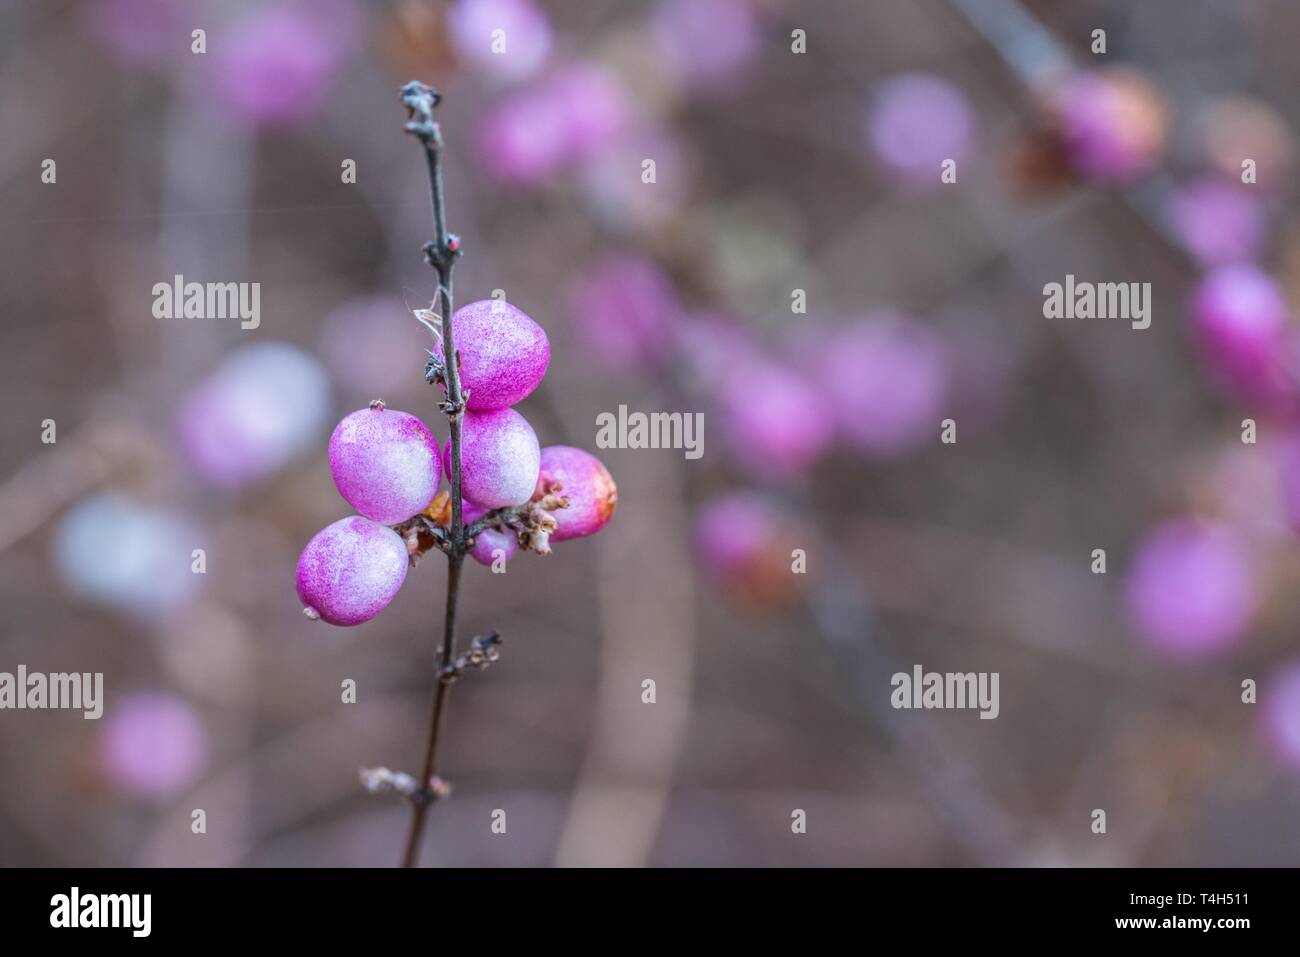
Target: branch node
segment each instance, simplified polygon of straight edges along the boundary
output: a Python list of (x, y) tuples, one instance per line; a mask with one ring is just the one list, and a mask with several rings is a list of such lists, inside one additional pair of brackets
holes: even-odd
[(469, 650), (443, 669), (439, 679), (446, 684), (452, 684), (470, 670), (482, 670), (499, 660), (500, 654), (499, 649), (502, 639), (499, 633), (492, 631), (484, 635), (477, 636), (472, 640)]

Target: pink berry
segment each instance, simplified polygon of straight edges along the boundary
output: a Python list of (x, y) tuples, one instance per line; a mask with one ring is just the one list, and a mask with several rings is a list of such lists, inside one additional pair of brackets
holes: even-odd
[(455, 343), (459, 358), (460, 384), (471, 392), (466, 408), (475, 411), (502, 409), (516, 404), (533, 392), (545, 374), (550, 358), (550, 346), (545, 331), (521, 310), (501, 300), (481, 300), (462, 307), (453, 314)]
[[(486, 529), (476, 535), (475, 542), (469, 552), (470, 556), (484, 566), (492, 566), (497, 557), (496, 553), (500, 550), (502, 559), (507, 562), (514, 557), (518, 550), (517, 536), (510, 530)], [(463, 502), (462, 515), (464, 523), (468, 525), (482, 517), (488, 510), (467, 502)]]
[(1180, 656), (1203, 655), (1217, 651), (1241, 637), (1250, 626), (1258, 604), (1258, 593), (1244, 546), (1229, 526), (1190, 518), (1167, 522), (1148, 532), (1140, 542), (1126, 581), (1129, 618), (1136, 630), (1163, 651)]
[(558, 526), (549, 539), (555, 542), (591, 535), (603, 528), (611, 519), (617, 506), (617, 488), (609, 472), (596, 457), (581, 449), (565, 446), (551, 446), (541, 450), (541, 463), (535, 494), (545, 494), (553, 482), (561, 485), (560, 495), (569, 498), (568, 507), (553, 512)]
[(1197, 341), (1215, 378), (1223, 388), (1235, 394), (1254, 399), (1276, 397), (1280, 387), (1280, 372), (1289, 317), (1286, 302), (1276, 282), (1262, 271), (1251, 265), (1233, 265), (1214, 270), (1197, 286), (1192, 307), (1192, 320)]
[(380, 402), (371, 407), (357, 411), (347, 416), (338, 424), (329, 442), (329, 462), (336, 485), (343, 498), (366, 518), (388, 525), (404, 521), (427, 507), (436, 493), (441, 473), (441, 461), (436, 440), (427, 427), (416, 417), (404, 412), (384, 408)]
[(389, 604), (403, 583), (409, 564), (407, 547), (400, 536), (391, 529), (365, 518), (351, 516), (330, 524), (310, 540), (300, 556), (297, 565), (297, 589), (307, 617), (342, 626), (352, 626), (372, 619)]
[(1083, 177), (1106, 182), (1125, 182), (1147, 172), (1156, 164), (1164, 146), (1168, 128), (1168, 112), (1162, 97), (1146, 78), (1136, 71), (1125, 69), (1084, 71), (1071, 79), (1059, 93), (1056, 103), (1063, 147), (1070, 166)]
[[(462, 497), (483, 508), (492, 509), (520, 504), (530, 499), (537, 482), (540, 458), (540, 448), (535, 432), (524, 417), (512, 408), (480, 412), (466, 412), (462, 421)], [(450, 468), (450, 440), (445, 448)]]

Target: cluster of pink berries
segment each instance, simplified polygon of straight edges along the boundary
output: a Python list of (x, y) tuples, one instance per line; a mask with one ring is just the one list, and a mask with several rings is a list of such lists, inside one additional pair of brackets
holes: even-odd
[[(609, 522), (617, 505), (617, 490), (609, 473), (595, 457), (580, 449), (563, 446), (541, 448), (532, 426), (512, 406), (531, 394), (545, 375), (551, 352), (545, 332), (522, 311), (503, 301), (487, 300), (466, 305), (452, 315), (459, 374), (465, 399), (461, 435), (461, 475), (464, 521), (469, 525), (494, 511), (532, 503), (548, 507), (543, 525), (512, 536), (509, 523), (484, 528), (468, 545), (469, 554), (484, 565), (511, 558), (524, 541), (535, 551), (548, 553), (549, 543), (593, 534)], [(428, 427), (415, 416), (374, 403), (343, 418), (328, 443), (330, 468), (339, 493), (359, 514), (332, 523), (311, 539), (297, 562), (297, 588), (306, 616), (338, 625), (356, 625), (372, 618), (392, 602), (415, 555), (413, 537), (404, 538), (394, 527), (423, 514), (436, 519), (434, 505), (442, 475), (452, 469), (450, 441), (442, 450)]]

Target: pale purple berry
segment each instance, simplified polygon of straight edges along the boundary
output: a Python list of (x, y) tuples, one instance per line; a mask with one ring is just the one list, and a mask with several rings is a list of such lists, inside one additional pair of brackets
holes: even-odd
[(409, 565), (407, 545), (395, 531), (366, 518), (351, 516), (330, 524), (311, 539), (300, 556), (297, 565), (297, 591), (307, 617), (342, 626), (358, 625), (374, 617), (388, 605), (401, 587)]
[(545, 375), (550, 359), (550, 345), (545, 331), (521, 310), (505, 301), (492, 299), (474, 302), (454, 311), (453, 320), (455, 342), (459, 358), (460, 385), (471, 393), (466, 407), (473, 411), (502, 409), (514, 405), (532, 393)]
[(203, 582), (203, 577), (192, 572), (192, 549), (208, 538), (190, 517), (133, 501), (115, 492), (95, 493), (75, 505), (60, 521), (53, 535), (53, 558), (55, 567), (68, 587), (79, 595), (143, 619), (165, 618), (183, 608)]
[(817, 363), (823, 387), (846, 442), (873, 457), (894, 457), (907, 452), (938, 433), (949, 393), (950, 365), (944, 342), (927, 327), (895, 313), (875, 314), (829, 335), (820, 352)]
[[(448, 32), (458, 54), (478, 68), (507, 81), (517, 81), (534, 73), (543, 65), (549, 54), (552, 41), (551, 29), (544, 11), (531, 0), (457, 0), (448, 11)], [(504, 49), (497, 46), (498, 38), (504, 39)]]
[(1274, 399), (1282, 387), (1280, 381), (1288, 322), (1288, 308), (1280, 288), (1274, 280), (1256, 267), (1245, 264), (1221, 267), (1209, 274), (1195, 290), (1192, 308), (1192, 318), (1195, 337), (1217, 383), (1231, 393), (1250, 399)]
[(409, 413), (384, 408), (378, 401), (369, 408), (356, 411), (340, 421), (329, 441), (329, 463), (336, 485), (343, 498), (366, 518), (387, 525), (402, 522), (426, 508), (436, 493), (441, 475), (441, 461), (437, 441), (424, 423)]
[(614, 480), (604, 465), (593, 455), (581, 449), (567, 446), (551, 446), (542, 449), (539, 474), (536, 484), (536, 495), (546, 494), (558, 483), (560, 496), (568, 498), (568, 506), (552, 512), (558, 526), (550, 537), (552, 543), (591, 535), (603, 528), (611, 519), (617, 507), (617, 490)]
[(164, 797), (178, 792), (191, 782), (206, 760), (206, 736), (199, 718), (192, 707), (182, 699), (167, 693), (138, 693), (124, 698), (109, 711), (100, 743), (100, 756), (105, 771), (115, 784), (123, 790), (144, 796)]
[[(491, 567), (497, 559), (497, 552), (501, 552), (501, 559), (506, 562), (513, 558), (518, 552), (517, 536), (512, 531), (488, 528), (478, 533), (475, 538), (475, 542), (469, 552), (470, 556), (483, 565)], [(462, 519), (467, 526), (480, 518), (489, 511), (470, 502), (462, 502)]]
[(1279, 755), (1289, 764), (1300, 766), (1300, 661), (1293, 661), (1269, 679), (1261, 689), (1261, 700), (1264, 711), (1265, 727), (1269, 738)]
[(943, 161), (963, 159), (968, 153), (974, 123), (965, 97), (957, 87), (939, 77), (922, 73), (908, 73), (890, 79), (878, 90), (867, 120), (867, 137), (874, 155), (892, 172), (909, 185), (940, 185)]
[[(461, 462), (462, 497), (483, 508), (491, 509), (521, 504), (531, 497), (537, 482), (540, 460), (540, 448), (536, 434), (525, 418), (511, 408), (479, 412), (465, 412), (462, 422)], [(445, 451), (450, 466), (450, 440)]]
[(1168, 114), (1163, 98), (1141, 74), (1129, 69), (1111, 69), (1082, 72), (1074, 76), (1057, 92), (1055, 104), (1065, 157), (1071, 168), (1083, 177), (1109, 183), (1126, 182), (1149, 171), (1157, 162), (1164, 146), (1168, 127)]
[(1252, 260), (1256, 258), (1264, 241), (1265, 213), (1262, 204), (1250, 191), (1252, 187), (1243, 187), (1216, 179), (1204, 179), (1183, 187), (1172, 195), (1169, 212), (1170, 223), (1186, 249), (1203, 265), (1209, 267)]
[(231, 354), (214, 373), (199, 383), (180, 403), (176, 415), (177, 438), (189, 463), (208, 483), (235, 490), (267, 477), (316, 444), (329, 418), (330, 392), (328, 374), (314, 358), (297, 348), (283, 343), (269, 342), (244, 347)]
[(1242, 637), (1251, 624), (1260, 600), (1246, 549), (1235, 532), (1225, 524), (1195, 519), (1176, 519), (1149, 530), (1140, 541), (1126, 579), (1126, 596), (1129, 619), (1134, 629), (1157, 648), (1176, 657), (1194, 657), (1219, 651)]

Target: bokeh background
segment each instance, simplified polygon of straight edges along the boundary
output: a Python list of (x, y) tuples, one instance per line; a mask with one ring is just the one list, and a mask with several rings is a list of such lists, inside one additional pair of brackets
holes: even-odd
[[(595, 448), (596, 414), (616, 410), (704, 412), (705, 455), (690, 462), (677, 450), (600, 450), (621, 495), (616, 519), (598, 535), (513, 560), (504, 576), (470, 563), (462, 599), (461, 639), (494, 627), (505, 636), (502, 662), (454, 688), (440, 767), (456, 791), (432, 811), (423, 862), (438, 865), (1282, 865), (1300, 863), (1300, 605), (1300, 456), (1292, 439), (1296, 350), (1288, 305), (1300, 296), (1300, 231), (1292, 196), (1300, 8), (1283, 0), (1118, 2), (666, 0), (627, 2), (273, 0), (257, 3), (20, 0), (0, 5), (0, 599), (0, 670), (105, 672), (106, 713), (0, 711), (0, 865), (394, 865), (409, 813), (397, 799), (362, 792), (359, 767), (417, 770), (443, 606), (445, 562), (430, 556), (379, 618), (351, 630), (306, 621), (293, 590), (293, 562), (312, 533), (351, 512), (332, 486), (324, 449), (336, 419), (378, 397), (446, 432), (421, 372), (429, 336), (412, 316), (434, 293), (419, 247), (432, 236), (425, 172), (395, 91), (413, 77), (441, 89), (449, 220), (467, 249), (455, 279), (460, 304), (500, 291), (548, 330), (554, 356), (543, 386), (520, 407), (546, 443)], [(1000, 672), (1000, 717), (890, 708), (890, 674), (925, 669)], [(1041, 287), (1065, 277), (1153, 284), (1153, 324), (1043, 318)], [(261, 324), (154, 318), (152, 285), (185, 279), (261, 283)], [(191, 573), (191, 549), (206, 550), (207, 573)], [(794, 548), (807, 552), (807, 574), (790, 573)]]

